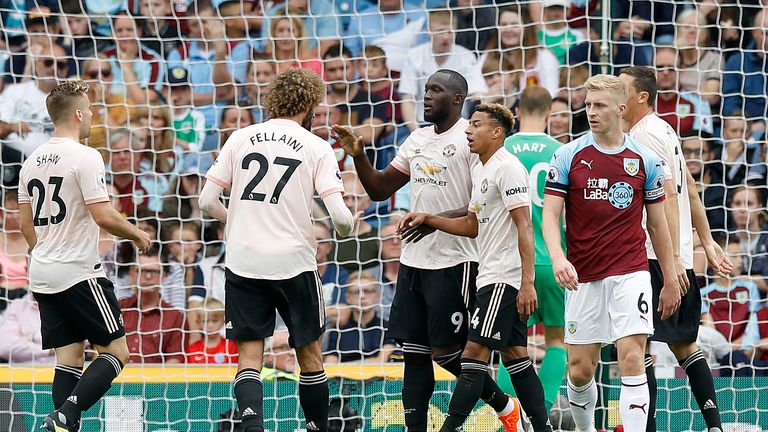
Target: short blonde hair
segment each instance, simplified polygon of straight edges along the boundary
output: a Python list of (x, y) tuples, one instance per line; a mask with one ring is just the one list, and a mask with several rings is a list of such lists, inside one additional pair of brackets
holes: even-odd
[(203, 305), (203, 309), (205, 313), (206, 317), (224, 317), (224, 304), (220, 301), (214, 298), (210, 297), (204, 301)]
[(608, 91), (616, 97), (620, 105), (626, 103), (628, 96), (628, 90), (622, 81), (616, 76), (605, 74), (599, 74), (593, 76), (586, 81), (585, 85), (586, 91)]

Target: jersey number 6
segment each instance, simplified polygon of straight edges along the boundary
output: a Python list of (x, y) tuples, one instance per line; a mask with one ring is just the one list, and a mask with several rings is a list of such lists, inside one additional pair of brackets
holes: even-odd
[[(266, 199), (266, 194), (255, 192), (255, 189), (267, 174), (269, 167), (269, 163), (264, 155), (257, 153), (250, 153), (242, 160), (242, 169), (247, 170), (252, 162), (258, 162), (259, 168), (256, 174), (246, 186), (241, 196), (241, 200), (246, 200), (262, 202)], [(277, 204), (281, 194), (288, 181), (302, 161), (295, 159), (281, 157), (277, 156), (274, 161), (273, 164), (286, 166), (287, 168), (275, 187), (269, 202), (272, 204)]]

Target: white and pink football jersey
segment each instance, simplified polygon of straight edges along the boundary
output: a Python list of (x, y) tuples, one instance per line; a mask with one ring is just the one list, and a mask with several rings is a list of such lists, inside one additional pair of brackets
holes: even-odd
[(227, 247), (225, 266), (239, 276), (256, 279), (288, 279), (306, 271), (316, 270), (314, 225), (310, 215), (315, 191), (321, 198), (333, 193), (344, 193), (343, 184), (334, 152), (326, 141), (314, 135), (297, 123), (287, 119), (272, 119), (263, 123), (249, 126), (233, 133), (227, 141), (217, 159), (206, 175), (208, 180), (230, 190), (227, 222), (225, 228)]
[(18, 202), (30, 204), (32, 209), (37, 243), (32, 251), (29, 266), (30, 291), (38, 293), (49, 294), (61, 292), (84, 280), (106, 276), (102, 266), (98, 250), (99, 234), (100, 230), (87, 208), (88, 204), (109, 201), (105, 180), (105, 166), (100, 152), (71, 139), (54, 137), (33, 151), (23, 165), (20, 174)]

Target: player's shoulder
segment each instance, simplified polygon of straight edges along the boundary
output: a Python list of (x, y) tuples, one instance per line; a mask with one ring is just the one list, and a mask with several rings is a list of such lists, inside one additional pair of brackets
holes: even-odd
[(637, 141), (644, 143), (649, 140), (655, 140), (670, 145), (676, 145), (678, 139), (677, 134), (673, 127), (667, 122), (654, 113), (652, 113), (643, 118), (630, 132), (630, 136)]
[(554, 158), (557, 159), (573, 159), (578, 154), (588, 149), (593, 146), (594, 140), (590, 131), (588, 133), (565, 144), (559, 146), (555, 151)]
[(658, 154), (652, 150), (645, 146), (640, 144), (638, 140), (628, 135), (625, 135), (626, 142), (625, 145), (626, 149), (631, 152), (636, 154), (646, 162), (652, 162), (656, 163), (661, 160)]

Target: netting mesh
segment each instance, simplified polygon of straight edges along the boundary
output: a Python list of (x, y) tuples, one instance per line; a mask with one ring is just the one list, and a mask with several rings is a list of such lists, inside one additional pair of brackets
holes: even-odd
[[(222, 331), (221, 303), (224, 299), (224, 229), (197, 207), (204, 174), (233, 130), (268, 119), (262, 102), (274, 75), (291, 67), (310, 68), (323, 76), (329, 92), (313, 118), (312, 131), (334, 145), (340, 169), (352, 172), (354, 165), (330, 137), (330, 124), (351, 125), (365, 140), (369, 157), (378, 169), (385, 168), (409, 133), (423, 122), (421, 108), (425, 79), (440, 67), (457, 70), (468, 79), (470, 96), (466, 109), (480, 102), (497, 102), (514, 107), (523, 88), (539, 84), (555, 96), (548, 133), (565, 144), (589, 130), (584, 105), (586, 78), (598, 72), (617, 73), (628, 65), (649, 65), (657, 68), (659, 89), (657, 111), (682, 135), (682, 151), (698, 187), (714, 234), (739, 266), (733, 278), (719, 281), (710, 274), (700, 246), (696, 248), (695, 269), (704, 292), (700, 342), (716, 375), (720, 407), (732, 430), (768, 429), (768, 405), (760, 396), (768, 386), (768, 309), (764, 308), (768, 285), (768, 220), (766, 216), (766, 21), (761, 1), (570, 1), (496, 2), (473, 0), (379, 0), (192, 1), (186, 0), (0, 0), (0, 133), (3, 191), (0, 261), (0, 360), (5, 361), (0, 399), (0, 428), (25, 431), (50, 410), (50, 377), (21, 373), (31, 366), (49, 367), (54, 355), (41, 349), (38, 311), (26, 291), (27, 246), (19, 230), (16, 195), (19, 167), (26, 156), (51, 136), (52, 124), (45, 108), (45, 95), (66, 76), (89, 82), (93, 116), (91, 135), (84, 143), (103, 153), (113, 205), (152, 235), (160, 250), (161, 274), (137, 261), (129, 245), (104, 233), (98, 249), (126, 314), (145, 324), (128, 330), (136, 381), (114, 386), (108, 399), (88, 414), (83, 430), (210, 430), (220, 415), (234, 406), (227, 379), (187, 382), (189, 369), (176, 369), (170, 383), (139, 364), (150, 363), (223, 363), (237, 361), (228, 343), (204, 346)], [(372, 203), (351, 175), (344, 179), (349, 209), (367, 211), (364, 227), (351, 239), (336, 239), (320, 201), (314, 212), (329, 329), (325, 348), (326, 362), (384, 362), (401, 360), (401, 352), (384, 336), (396, 282), (400, 246), (392, 226), (410, 205), (407, 189), (384, 203)], [(398, 378), (357, 381), (332, 388), (361, 417), (361, 429), (401, 428)], [(674, 358), (662, 348), (655, 349), (660, 381), (659, 426), (662, 430), (702, 430), (704, 426)], [(296, 430), (301, 419), (286, 335), (276, 335), (268, 365), (289, 371), (273, 386), (265, 386), (265, 415), (273, 430)], [(609, 353), (604, 358), (605, 411), (598, 411), (605, 426), (617, 424), (617, 388)], [(163, 305), (155, 315), (139, 313), (134, 296), (136, 286), (158, 278)], [(437, 418), (447, 407), (451, 384), (441, 382), (433, 402)], [(468, 430), (491, 430), (498, 425), (481, 410)], [(540, 362), (542, 341), (538, 327), (530, 336), (532, 357)], [(567, 405), (553, 408), (568, 431)], [(363, 300), (375, 306), (359, 317), (356, 311)]]

